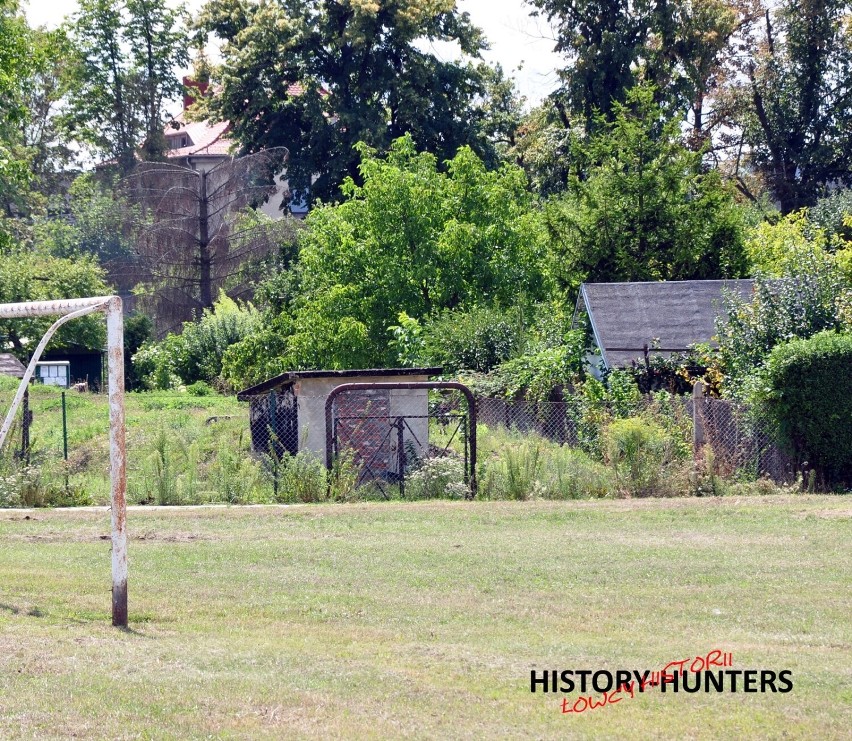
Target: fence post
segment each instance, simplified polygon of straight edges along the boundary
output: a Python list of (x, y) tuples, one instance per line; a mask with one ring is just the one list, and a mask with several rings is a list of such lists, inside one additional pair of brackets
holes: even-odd
[(268, 407), (267, 411), (268, 417), (268, 443), (273, 461), (273, 489), (274, 497), (277, 501), (278, 498), (280, 467), (279, 440), (278, 435), (278, 407), (275, 389), (272, 389), (268, 396)]
[(63, 453), (64, 459), (67, 463), (68, 457), (67, 421), (66, 402), (66, 392), (62, 390), (61, 395), (62, 417), (63, 447)]
[(697, 381), (693, 387), (693, 447), (694, 457), (698, 458), (705, 443), (704, 411), (705, 387), (703, 381)]

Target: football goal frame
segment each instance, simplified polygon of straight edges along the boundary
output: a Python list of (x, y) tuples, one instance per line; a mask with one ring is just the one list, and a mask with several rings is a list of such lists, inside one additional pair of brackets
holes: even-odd
[(46, 332), (34, 351), (0, 430), (0, 450), (5, 443), (15, 417), (42, 353), (55, 332), (64, 324), (74, 319), (98, 312), (105, 313), (107, 334), (111, 508), (112, 625), (126, 628), (128, 624), (126, 503), (126, 442), (124, 388), (124, 341), (122, 300), (117, 295), (59, 300), (0, 304), (0, 319), (17, 319), (48, 316), (60, 316)]

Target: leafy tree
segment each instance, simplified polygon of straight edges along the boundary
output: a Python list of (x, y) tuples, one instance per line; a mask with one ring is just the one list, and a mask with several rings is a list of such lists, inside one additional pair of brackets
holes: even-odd
[(661, 108), (653, 102), (653, 91), (643, 86), (630, 91), (627, 105), (615, 104), (613, 123), (600, 122), (600, 129), (586, 145), (578, 144), (577, 159), (588, 163), (578, 175), (571, 175), (567, 194), (550, 202), (546, 210), (547, 225), (555, 246), (553, 272), (563, 287), (574, 289), (582, 281), (630, 281), (738, 277), (747, 269), (742, 250), (742, 218), (729, 190), (722, 182), (717, 172), (704, 169), (700, 152), (692, 152), (681, 143), (679, 124), (675, 121), (666, 122)]
[(99, 154), (116, 161), (121, 172), (127, 173), (136, 163), (138, 153), (146, 160), (162, 159), (165, 147), (163, 132), (165, 101), (180, 94), (183, 88), (174, 71), (188, 62), (188, 38), (182, 27), (183, 8), (171, 9), (164, 0), (80, 0), (78, 13), (73, 17), (69, 32), (75, 51), (73, 80), (69, 94), (69, 108), (65, 117), (67, 125), (77, 140), (90, 146)]
[(835, 234), (831, 236), (810, 220), (808, 210), (790, 213), (775, 223), (762, 222), (751, 230), (745, 244), (746, 252), (753, 271), (767, 277), (794, 276), (802, 264), (824, 263), (828, 266), (843, 265), (852, 258), (852, 247)]
[(852, 188), (845, 188), (833, 191), (817, 201), (815, 205), (808, 210), (808, 220), (815, 227), (823, 230), (828, 238), (840, 237), (844, 241), (852, 241), (852, 226), (847, 223), (852, 214)]
[(852, 164), (852, 59), (852, 39), (848, 31), (849, 4), (843, 0), (785, 0), (778, 4), (766, 3), (761, 14), (748, 26), (745, 38), (746, 49), (739, 75), (732, 76), (730, 84), (749, 166), (758, 172), (785, 214), (814, 203), (827, 185), (838, 182), (849, 183)]
[(578, 126), (572, 125), (569, 118), (561, 115), (559, 108), (552, 99), (546, 99), (523, 118), (516, 131), (514, 143), (507, 154), (526, 170), (531, 185), (537, 194), (545, 197), (564, 191), (570, 178), (571, 173), (576, 164), (572, 155), (573, 141), (582, 134)]
[[(80, 256), (70, 259), (59, 258), (28, 251), (0, 254), (0, 303), (107, 295), (111, 292), (104, 282), (103, 272), (94, 259)], [(0, 345), (22, 358), (27, 358), (56, 317), (37, 317), (33, 318), (0, 321)], [(90, 349), (101, 349), (106, 341), (103, 317), (82, 317), (68, 323), (58, 330), (49, 347), (80, 347)]]
[(64, 207), (63, 198), (66, 187), (66, 177), (76, 164), (78, 153), (74, 151), (62, 121), (61, 109), (69, 87), (73, 53), (64, 28), (49, 30), (38, 28), (29, 30), (29, 53), (34, 64), (25, 86), (25, 104), (28, 114), (21, 128), (21, 141), (24, 155), (32, 175), (31, 189), (37, 192), (46, 203), (48, 212), (62, 211)]
[[(347, 176), (359, 181), (358, 155), (352, 147), (361, 140), (382, 153), (393, 140), (407, 133), (441, 160), (452, 157), (461, 145), (470, 145), (482, 156), (490, 158), (494, 150), (485, 137), (505, 138), (506, 119), (515, 115), (517, 107), (500, 70), (473, 62), (485, 45), (481, 35), (453, 0), (360, 0), (344, 3), (331, 0), (284, 0), (257, 4), (244, 0), (214, 0), (208, 3), (197, 25), (222, 40), (221, 92), (208, 101), (211, 114), (232, 123), (232, 136), (249, 151), (283, 145), (291, 151), (287, 174), (294, 193), (328, 200), (339, 198), (339, 186)], [(468, 61), (444, 61), (423, 43), (456, 43)]]
[(707, 121), (706, 102), (718, 83), (732, 38), (747, 14), (750, 0), (671, 0), (665, 3), (647, 0), (530, 0), (537, 14), (543, 15), (553, 24), (556, 34), (556, 51), (565, 54), (569, 63), (560, 73), (563, 86), (550, 98), (563, 126), (569, 128), (574, 117), (579, 114), (587, 131), (593, 130), (601, 118), (609, 123), (617, 114), (617, 104), (626, 102), (630, 89), (643, 82), (654, 85), (661, 102), (665, 101), (676, 111), (690, 112), (697, 147), (703, 144), (714, 121)]
[(9, 159), (8, 142), (15, 132), (17, 125), (26, 118), (23, 84), (31, 70), (31, 59), (27, 52), (28, 30), (17, 0), (0, 0), (0, 147), (0, 175), (5, 179), (20, 178), (22, 174), (16, 171)]
[(489, 307), (476, 307), (468, 311), (446, 311), (428, 321), (424, 333), (424, 353), (430, 365), (442, 366), (447, 373), (456, 373), (461, 370), (488, 372), (517, 353), (523, 347), (523, 319), (521, 310), (500, 311)]
[(366, 146), (360, 146), (362, 186), (349, 179), (344, 186), (345, 202), (316, 208), (308, 217), (306, 230), (301, 234), (297, 289), (287, 307), (270, 317), (260, 332), (227, 352), (224, 366), (235, 383), (247, 382), (284, 368), (336, 368), (392, 365), (398, 363), (396, 348), (390, 344), (400, 311), (419, 321), (448, 309), (464, 311), (485, 303), (501, 308), (542, 297), (548, 290), (542, 269), (543, 243), (534, 204), (521, 169), (507, 164), (493, 172), (468, 148), (462, 148), (442, 173), (433, 154), (418, 153), (410, 136), (397, 140), (384, 160)]
[(570, 64), (561, 73), (564, 87), (552, 98), (567, 128), (572, 113), (580, 114), (588, 127), (593, 126), (600, 116), (609, 121), (613, 105), (625, 101), (625, 95), (637, 82), (637, 61), (644, 57), (652, 20), (652, 4), (643, 0), (637, 3), (630, 0), (531, 0), (531, 4), (553, 24), (556, 32), (556, 50), (566, 55)]
[(823, 330), (852, 331), (852, 286), (839, 270), (833, 257), (814, 249), (798, 249), (795, 260), (787, 263), (779, 278), (756, 278), (755, 292), (749, 302), (733, 292), (725, 298), (725, 312), (717, 322), (719, 351), (726, 376), (723, 391), (730, 396), (747, 397), (760, 382), (756, 371), (763, 366), (768, 355), (775, 346), (796, 338), (806, 339)]
[(64, 207), (63, 212), (35, 219), (31, 231), (32, 248), (57, 257), (70, 258), (81, 255), (94, 257), (104, 269), (109, 283), (120, 293), (130, 292), (140, 280), (140, 265), (125, 225), (125, 215), (128, 207), (117, 192), (92, 174), (84, 174), (74, 180), (63, 199)]
[(27, 25), (17, 0), (0, 0), (0, 210), (0, 250), (11, 248), (18, 239), (19, 225), (13, 221), (31, 210), (31, 186), (32, 174), (29, 161), (30, 157), (23, 134), (29, 120), (29, 112), (27, 106), (27, 94), (30, 81), (41, 65), (43, 48), (34, 48), (32, 31)]

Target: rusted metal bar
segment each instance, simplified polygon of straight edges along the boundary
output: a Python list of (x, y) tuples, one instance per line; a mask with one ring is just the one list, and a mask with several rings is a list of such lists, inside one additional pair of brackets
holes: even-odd
[(71, 320), (99, 311), (106, 312), (109, 379), (111, 502), (112, 545), (112, 624), (126, 628), (128, 620), (127, 593), (126, 468), (124, 393), (123, 317), (121, 299), (116, 296), (95, 297), (24, 303), (0, 304), (0, 319), (9, 319), (56, 315), (62, 315), (47, 331), (34, 352), (0, 432), (0, 447), (2, 447), (15, 414), (34, 372), (35, 366), (48, 342), (59, 327)]
[(333, 388), (326, 399), (325, 410), (326, 440), (326, 468), (331, 471), (333, 463), (333, 446), (334, 438), (333, 405), (336, 397), (342, 393), (363, 390), (369, 390), (400, 389), (404, 390), (425, 389), (454, 389), (460, 391), (465, 395), (468, 405), (470, 424), (470, 476), (469, 483), (471, 494), (475, 497), (477, 490), (476, 465), (477, 461), (476, 427), (476, 405), (475, 398), (469, 388), (460, 382), (448, 381), (420, 381), (416, 382), (405, 382), (345, 383)]

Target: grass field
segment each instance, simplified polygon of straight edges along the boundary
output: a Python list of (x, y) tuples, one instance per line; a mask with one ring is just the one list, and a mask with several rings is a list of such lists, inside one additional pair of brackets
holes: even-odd
[[(448, 502), (230, 508), (134, 509), (130, 512), (131, 631), (110, 628), (108, 512), (101, 510), (8, 510), (0, 512), (0, 738), (495, 738), (648, 737), (662, 733), (673, 738), (844, 738), (852, 724), (852, 498), (799, 496), (743, 498), (573, 502)], [(670, 661), (702, 654), (717, 647), (733, 654), (735, 668), (792, 669), (794, 688), (789, 694), (649, 694), (579, 715), (560, 714), (560, 697), (528, 691), (531, 668), (660, 668)]]

